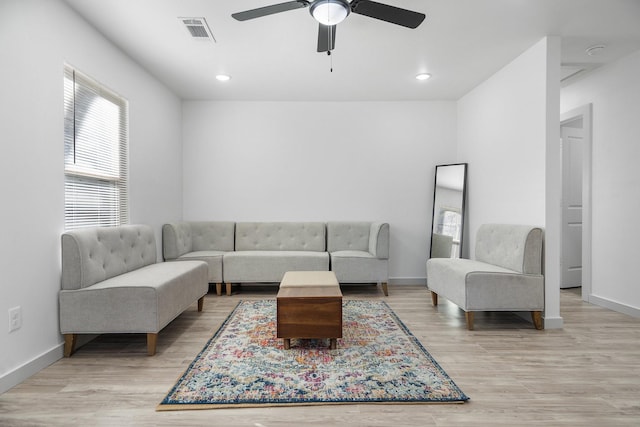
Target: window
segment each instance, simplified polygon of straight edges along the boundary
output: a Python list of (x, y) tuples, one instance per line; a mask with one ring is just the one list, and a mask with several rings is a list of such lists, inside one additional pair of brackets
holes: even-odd
[(462, 230), (462, 218), (460, 209), (452, 207), (444, 207), (439, 211), (438, 220), (436, 227), (436, 233), (446, 235), (452, 237), (452, 247), (451, 258), (459, 258), (459, 248)]
[(68, 66), (65, 66), (64, 81), (64, 139), (65, 161), (65, 228), (70, 229), (91, 226), (113, 226), (128, 223), (128, 106), (127, 101), (103, 86)]

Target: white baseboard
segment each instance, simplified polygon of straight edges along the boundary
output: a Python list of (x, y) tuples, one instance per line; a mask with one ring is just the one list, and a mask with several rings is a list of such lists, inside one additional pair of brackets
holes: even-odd
[(33, 375), (62, 358), (63, 356), (63, 344), (59, 344), (28, 362), (0, 377), (0, 394), (4, 393)]
[(545, 317), (543, 316), (544, 329), (562, 329), (563, 327), (564, 322), (562, 317)]
[(593, 295), (589, 295), (588, 302), (617, 312), (635, 317), (640, 318), (640, 309), (630, 306), (626, 305), (604, 298)]
[[(543, 311), (543, 325), (544, 329), (563, 329), (563, 317), (545, 317)], [(532, 315), (530, 311), (523, 312), (519, 311), (520, 312), (512, 312), (519, 317), (533, 325)]]

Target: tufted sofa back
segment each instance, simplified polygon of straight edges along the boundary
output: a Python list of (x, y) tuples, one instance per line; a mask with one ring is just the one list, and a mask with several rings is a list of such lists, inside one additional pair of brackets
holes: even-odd
[(80, 229), (66, 232), (61, 236), (62, 252), (62, 274), (61, 285), (63, 290), (70, 290), (84, 288), (118, 275), (155, 263), (157, 259), (157, 252), (155, 236), (152, 228), (146, 225), (126, 225), (114, 227), (101, 227)]
[(525, 274), (542, 274), (542, 250), (543, 240), (542, 229), (535, 227), (523, 225), (499, 224), (483, 224), (479, 228), (477, 233), (475, 255), (476, 260), (499, 266)]
[(162, 233), (163, 243), (163, 255), (165, 260), (170, 260), (175, 259), (189, 252), (198, 251), (234, 251), (234, 235), (235, 223), (222, 221), (202, 221), (200, 222), (182, 222), (163, 225)]
[(192, 251), (204, 251), (208, 250), (227, 251), (234, 251), (234, 240), (235, 222), (209, 221), (211, 222), (191, 222), (191, 233)]
[(325, 251), (325, 224), (321, 222), (241, 222), (236, 224), (235, 245), (235, 251), (252, 250), (258, 250), (267, 251), (272, 250), (277, 251), (281, 250), (288, 251), (317, 251), (321, 252)]

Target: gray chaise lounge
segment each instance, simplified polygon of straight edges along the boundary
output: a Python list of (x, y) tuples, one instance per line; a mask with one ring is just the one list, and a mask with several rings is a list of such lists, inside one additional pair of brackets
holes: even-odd
[(484, 224), (478, 229), (476, 243), (475, 260), (464, 259), (430, 258), (426, 263), (427, 284), (432, 294), (433, 306), (438, 305), (438, 295), (443, 296), (464, 310), (468, 329), (473, 330), (473, 311), (530, 311), (536, 329), (542, 329), (542, 311), (544, 307), (544, 279), (542, 273), (542, 258), (543, 236), (542, 229), (523, 225), (493, 224)]
[(65, 338), (64, 354), (68, 357), (74, 352), (77, 334), (125, 333), (147, 333), (147, 354), (154, 355), (156, 351), (157, 333), (192, 304), (198, 301), (198, 311), (202, 311), (204, 298), (208, 290), (207, 273), (207, 263), (200, 261), (194, 261), (157, 263), (157, 250), (155, 236), (151, 227), (143, 225), (128, 225), (126, 226), (79, 229), (62, 234), (62, 289), (59, 294), (60, 314), (60, 329)]

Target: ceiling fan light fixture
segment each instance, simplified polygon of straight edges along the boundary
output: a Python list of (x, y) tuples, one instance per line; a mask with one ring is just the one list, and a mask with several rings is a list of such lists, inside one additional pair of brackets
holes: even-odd
[(350, 13), (350, 6), (346, 0), (317, 0), (310, 6), (310, 14), (320, 23), (329, 26), (335, 25), (343, 21)]

